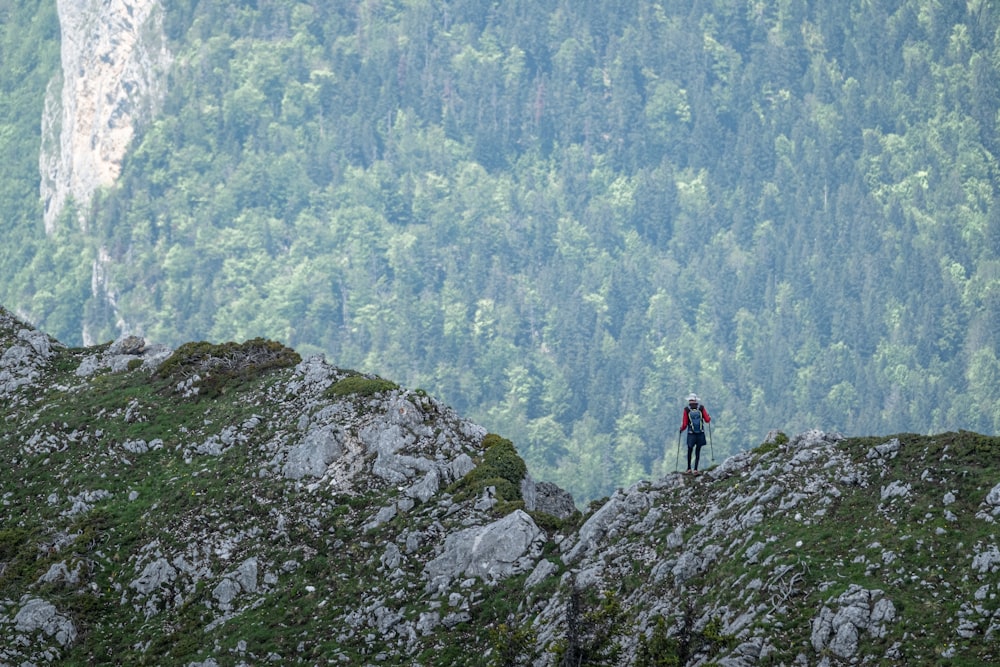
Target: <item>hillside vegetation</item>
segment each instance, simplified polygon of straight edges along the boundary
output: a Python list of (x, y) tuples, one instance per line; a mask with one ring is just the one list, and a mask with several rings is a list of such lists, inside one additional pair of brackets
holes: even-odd
[(318, 665), (731, 665), (983, 665), (1000, 660), (1000, 556), (995, 522), (1000, 514), (999, 440), (968, 432), (853, 439), (812, 430), (790, 438), (780, 433), (694, 478), (676, 473), (621, 489), (579, 514), (558, 491), (532, 479), (512, 442), (471, 423), (426, 394), (336, 368), (265, 341), (162, 349), (131, 337), (96, 347), (68, 348), (0, 311), (0, 398), (6, 406), (0, 436), (0, 665)]
[(848, 434), (969, 430), (1000, 433), (1000, 215), (996, 166), (1000, 8), (993, 2), (770, 1), (506, 2), (232, 2), (205, 0), (167, 3), (164, 23), (174, 63), (162, 112), (139, 129), (118, 183), (85, 211), (68, 211), (52, 237), (41, 237), (34, 158), (44, 86), (58, 66), (53, 2), (22, 3), (4, 10), (1, 163), (4, 168), (0, 296), (16, 312), (73, 345), (114, 339), (127, 330), (164, 344), (266, 338), (434, 393), (471, 418), (513, 438), (532, 467), (586, 501), (671, 469), (681, 398), (697, 390), (715, 416), (714, 446), (719, 456), (740, 451), (777, 426), (796, 432), (817, 425)]

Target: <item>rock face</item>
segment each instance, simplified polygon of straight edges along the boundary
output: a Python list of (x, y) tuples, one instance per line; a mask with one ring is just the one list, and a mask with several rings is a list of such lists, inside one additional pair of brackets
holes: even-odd
[(189, 367), (188, 359), (132, 336), (109, 345), (70, 350), (0, 310), (0, 665), (101, 663), (105, 654), (120, 664), (784, 665), (995, 664), (1000, 633), (1000, 439), (975, 434), (848, 439), (836, 433), (809, 431), (789, 439), (776, 434), (760, 446), (732, 455), (697, 478), (676, 474), (620, 490), (582, 517), (564, 490), (533, 478), (483, 444), (500, 441), (423, 393), (388, 387), (317, 358), (270, 368), (240, 367), (219, 345), (212, 363)]
[(121, 163), (139, 120), (151, 117), (163, 97), (166, 72), (171, 61), (162, 27), (162, 11), (158, 0), (57, 0), (60, 23), (62, 73), (61, 80), (50, 83), (43, 120), (43, 142), (40, 160), (45, 229), (50, 233), (67, 200), (71, 197), (80, 207), (86, 207), (95, 189), (112, 185), (120, 172)]

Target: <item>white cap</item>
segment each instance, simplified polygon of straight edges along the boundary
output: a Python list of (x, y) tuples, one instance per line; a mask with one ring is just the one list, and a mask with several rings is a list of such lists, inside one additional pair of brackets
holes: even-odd
[(688, 402), (699, 402), (699, 398), (695, 393), (691, 393), (687, 398)]

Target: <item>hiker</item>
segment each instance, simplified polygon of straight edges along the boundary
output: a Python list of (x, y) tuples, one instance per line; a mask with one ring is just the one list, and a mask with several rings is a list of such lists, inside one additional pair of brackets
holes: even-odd
[[(705, 424), (710, 422), (711, 418), (697, 395), (693, 393), (688, 396), (688, 404), (684, 410), (680, 432), (687, 430), (687, 474), (698, 474), (698, 469), (701, 449), (706, 443)], [(694, 453), (694, 467), (692, 471), (692, 453)]]

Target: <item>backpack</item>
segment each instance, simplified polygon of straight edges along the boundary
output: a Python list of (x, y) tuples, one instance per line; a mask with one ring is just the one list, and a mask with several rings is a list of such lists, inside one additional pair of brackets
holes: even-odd
[(689, 406), (685, 406), (688, 416), (689, 423), (688, 432), (699, 433), (704, 432), (704, 427), (703, 416), (701, 410), (701, 404), (697, 408), (693, 409)]

